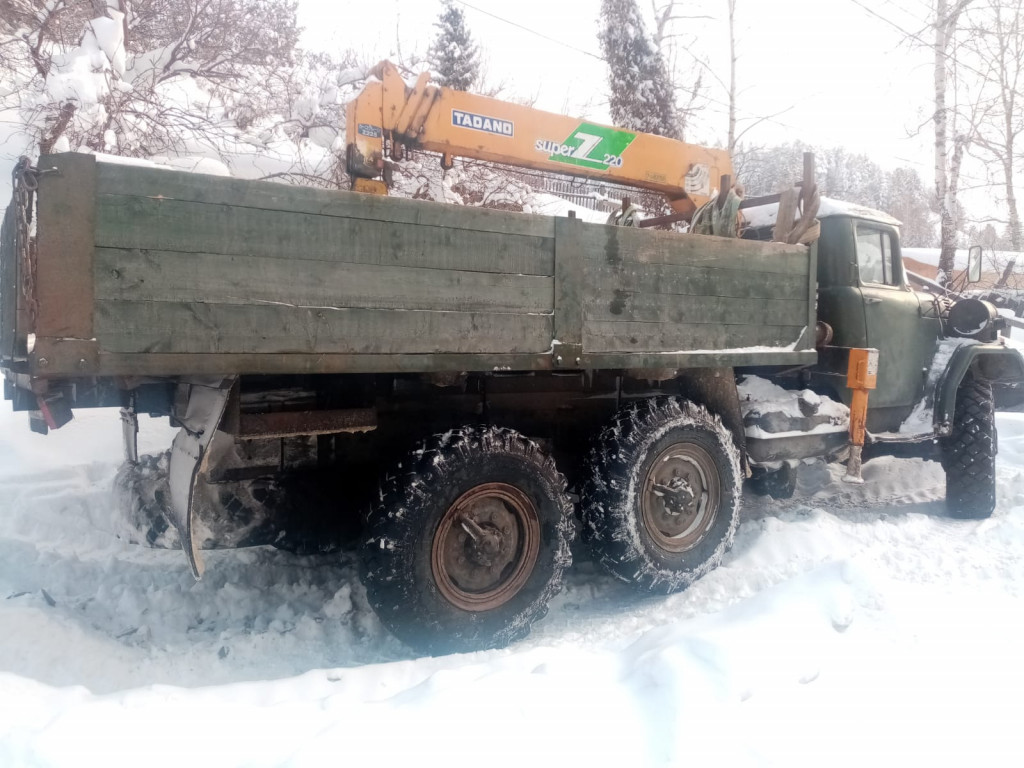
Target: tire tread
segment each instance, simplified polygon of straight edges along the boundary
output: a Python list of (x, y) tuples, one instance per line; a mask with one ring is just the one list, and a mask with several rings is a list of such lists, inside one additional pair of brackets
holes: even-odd
[[(583, 536), (600, 564), (615, 577), (648, 592), (669, 593), (681, 590), (718, 565), (732, 543), (738, 522), (742, 479), (738, 453), (733, 445), (731, 435), (718, 417), (702, 406), (675, 398), (659, 398), (640, 401), (620, 410), (595, 441), (581, 495)], [(667, 569), (657, 564), (638, 540), (636, 514), (629, 500), (640, 480), (636, 476), (645, 453), (660, 434), (676, 426), (699, 431), (719, 446), (722, 462), (722, 508), (719, 513), (729, 518), (709, 556), (695, 561), (680, 569)]]
[(995, 460), (998, 449), (992, 388), (990, 383), (970, 378), (963, 381), (957, 393), (952, 434), (942, 442), (942, 464), (946, 477), (947, 510), (951, 516), (967, 519), (982, 519), (990, 517), (995, 507)]

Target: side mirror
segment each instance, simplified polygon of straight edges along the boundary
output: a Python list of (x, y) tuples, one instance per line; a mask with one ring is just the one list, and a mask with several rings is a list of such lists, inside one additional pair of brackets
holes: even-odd
[(981, 281), (982, 269), (982, 246), (970, 246), (968, 255), (967, 279), (969, 283), (975, 283)]

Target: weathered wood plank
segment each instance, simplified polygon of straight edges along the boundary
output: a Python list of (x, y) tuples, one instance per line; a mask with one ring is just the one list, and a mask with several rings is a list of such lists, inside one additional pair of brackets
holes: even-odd
[(582, 350), (584, 278), (584, 263), (579, 234), (583, 224), (575, 218), (556, 219), (555, 234), (555, 302), (554, 337), (560, 345), (567, 347), (566, 352), (574, 359)]
[(584, 356), (585, 367), (593, 369), (614, 369), (629, 368), (652, 369), (687, 369), (756, 366), (792, 366), (813, 365), (816, 361), (818, 353), (813, 349), (794, 351), (781, 350), (777, 351), (763, 350), (744, 352), (699, 352), (672, 354), (644, 353), (617, 353), (589, 354)]
[(451, 228), (345, 218), (306, 213), (252, 209), (243, 207), (112, 195), (101, 199), (97, 215), (96, 246), (145, 249), (313, 260), (514, 274), (554, 275), (553, 239)]
[(116, 301), (105, 300), (96, 303), (96, 331), (101, 351), (119, 353), (273, 354), (294, 353), (327, 354), (536, 353), (549, 349), (552, 336), (552, 316), (530, 315), (359, 309), (332, 310), (271, 305), (263, 306)]
[[(809, 329), (815, 329), (814, 335), (816, 338), (817, 314), (817, 271), (818, 241), (816, 240), (809, 246), (809, 268), (807, 278), (807, 285), (806, 294), (807, 298), (805, 310), (806, 312), (806, 318), (805, 323)], [(813, 346), (813, 340), (809, 346)]]
[[(175, 376), (186, 370), (195, 375), (240, 374), (403, 373), (442, 371), (545, 371), (553, 368), (551, 355), (463, 354), (399, 354), (377, 355), (312, 354), (126, 354), (105, 352), (98, 355), (94, 364), (83, 371), (73, 359), (57, 365), (57, 370), (103, 376)], [(580, 368), (587, 369), (657, 368), (691, 368), (762, 365), (810, 365), (816, 361), (816, 352), (812, 349), (801, 351), (776, 351), (668, 354), (646, 353), (613, 353), (584, 355)]]
[(806, 325), (807, 313), (806, 301), (801, 296), (799, 300), (730, 298), (714, 296), (683, 296), (637, 293), (619, 290), (608, 290), (587, 298), (586, 309), (587, 323), (600, 322), (637, 322), (695, 325), (704, 324), (798, 326)]
[(756, 347), (785, 347), (797, 341), (804, 332), (805, 326), (741, 325), (673, 325), (658, 323), (630, 322), (588, 322), (584, 336), (585, 353), (630, 352), (688, 353), (699, 351), (723, 352)]
[(606, 290), (621, 290), (634, 293), (688, 296), (715, 296), (752, 299), (792, 298), (802, 302), (806, 301), (808, 276), (804, 274), (757, 273), (756, 280), (747, 272), (706, 267), (659, 264), (642, 265), (627, 263), (615, 266), (588, 260), (586, 267), (586, 279), (590, 294)]
[(99, 163), (99, 195), (155, 197), (213, 205), (237, 206), (260, 210), (305, 213), (401, 224), (416, 224), (502, 234), (551, 238), (554, 233), (553, 219), (549, 217), (471, 207), (460, 207), (430, 202), (289, 185), (263, 181), (252, 181), (136, 166)]
[(581, 230), (582, 246), (587, 258), (615, 266), (633, 263), (640, 264), (669, 264), (712, 267), (747, 272), (788, 274), (803, 276), (807, 274), (809, 257), (807, 247), (700, 235), (681, 235), (677, 233), (598, 225), (588, 225)]
[(96, 298), (102, 300), (160, 301), (235, 304), (280, 304), (318, 308), (364, 308), (482, 312), (551, 313), (553, 309), (553, 277), (341, 263), (301, 259), (289, 260), (245, 256), (130, 249), (96, 249)]
[(82, 154), (66, 154), (41, 158), (39, 167), (52, 168), (57, 172), (40, 175), (37, 199), (38, 224), (35, 293), (38, 307), (35, 331), (38, 335), (87, 339), (93, 336), (93, 234), (95, 227), (96, 162), (93, 156)]
[(17, 211), (13, 202), (7, 207), (0, 233), (0, 359), (13, 359), (15, 354), (16, 336), (17, 329), (18, 279), (16, 224)]
[(551, 370), (552, 358), (546, 351), (542, 354), (262, 354), (226, 354), (99, 353), (96, 369), (88, 372), (95, 375), (112, 376), (132, 375), (147, 376), (175, 376), (186, 370), (195, 375), (238, 374), (260, 375), (265, 374), (376, 373), (414, 373), (438, 371), (528, 371)]

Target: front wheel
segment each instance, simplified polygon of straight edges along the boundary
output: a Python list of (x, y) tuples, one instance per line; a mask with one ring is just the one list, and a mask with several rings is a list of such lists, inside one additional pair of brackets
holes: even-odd
[(430, 439), (411, 454), (383, 484), (379, 503), (371, 510), (364, 550), (364, 579), (369, 601), (386, 628), (415, 649), (434, 654), (503, 646), (527, 634), (532, 623), (545, 615), (548, 601), (560, 590), (563, 571), (571, 564), (570, 544), (575, 531), (571, 503), (565, 491), (565, 481), (551, 460), (536, 444), (508, 428), (462, 428)]
[(734, 537), (740, 505), (741, 477), (739, 454), (719, 418), (693, 403), (672, 399), (647, 400), (623, 409), (596, 440), (582, 494), (583, 534), (604, 567), (620, 579), (647, 591), (668, 593), (680, 590), (719, 564)]
[(942, 443), (942, 464), (946, 477), (947, 510), (951, 516), (966, 519), (982, 519), (990, 517), (995, 507), (995, 462), (997, 451), (997, 437), (993, 393), (991, 383), (971, 378), (964, 379), (957, 391), (952, 432)]

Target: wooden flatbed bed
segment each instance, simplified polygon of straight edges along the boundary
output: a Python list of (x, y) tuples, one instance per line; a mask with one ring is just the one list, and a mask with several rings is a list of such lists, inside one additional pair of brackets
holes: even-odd
[(21, 360), (22, 370), (40, 378), (132, 376), (656, 368), (807, 364), (814, 363), (815, 248), (587, 224), (581, 221), (226, 178), (99, 161), (87, 154), (43, 156), (36, 195), (37, 247), (25, 257), (9, 211), (1, 255), (0, 337), (5, 368)]

